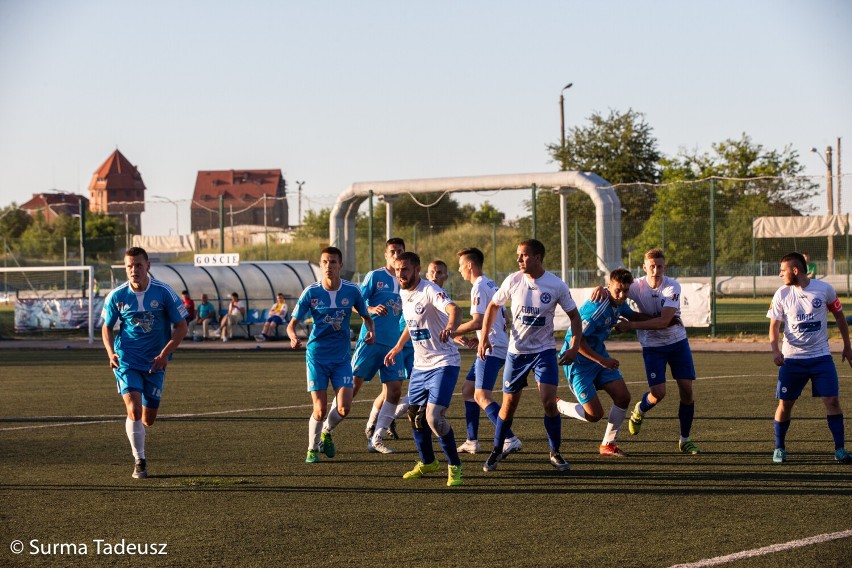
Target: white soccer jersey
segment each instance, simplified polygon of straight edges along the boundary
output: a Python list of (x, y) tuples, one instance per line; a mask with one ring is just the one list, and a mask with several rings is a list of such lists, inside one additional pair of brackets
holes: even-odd
[[(639, 312), (653, 318), (660, 317), (663, 308), (670, 307), (677, 309), (675, 316), (680, 317), (680, 305), (681, 288), (679, 283), (674, 279), (664, 276), (659, 288), (652, 288), (646, 276), (636, 280), (631, 284), (628, 296), (637, 306)], [(674, 344), (687, 338), (686, 328), (682, 325), (674, 325), (658, 330), (636, 330), (639, 342), (644, 347), (658, 347)]]
[[(477, 314), (484, 315), (491, 299), (499, 288), (492, 280), (482, 274), (473, 284), (471, 291), (471, 304), (470, 311), (471, 315)], [(508, 337), (506, 330), (505, 308), (499, 310), (489, 334), (492, 347), (491, 355), (504, 359), (507, 353), (508, 345)], [(482, 340), (482, 330), (476, 330), (477, 339)]]
[(523, 272), (518, 271), (508, 276), (490, 301), (499, 306), (504, 306), (510, 299), (513, 317), (508, 352), (514, 354), (532, 354), (555, 348), (553, 320), (556, 306), (560, 305), (567, 313), (577, 307), (572, 298), (567, 284), (550, 272), (546, 272), (537, 279), (528, 278)]
[(825, 282), (812, 279), (805, 288), (784, 285), (775, 292), (766, 317), (784, 322), (782, 329), (783, 334), (782, 353), (784, 357), (797, 358), (813, 358), (830, 354), (827, 326), (828, 313), (842, 309), (839, 300), (833, 287)]
[(455, 342), (451, 339), (442, 343), (439, 337), (440, 331), (446, 328), (450, 318), (445, 310), (448, 305), (454, 303), (441, 288), (422, 278), (420, 282), (413, 290), (400, 289), (403, 308), (403, 315), (411, 337), (414, 349), (414, 368), (428, 370), (446, 366), (461, 366), (461, 359)]

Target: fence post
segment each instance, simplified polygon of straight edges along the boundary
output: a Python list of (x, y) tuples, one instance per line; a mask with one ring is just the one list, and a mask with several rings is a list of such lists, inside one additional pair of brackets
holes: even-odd
[(225, 217), (224, 208), (224, 195), (219, 195), (219, 227), (220, 253), (224, 254), (225, 250), (224, 245), (224, 221)]
[[(752, 262), (753, 284), (753, 299), (756, 299), (756, 275), (757, 273), (755, 265), (756, 257), (756, 240), (754, 236), (754, 232), (752, 231)], [(752, 220), (752, 227), (754, 224), (754, 217)]]
[(575, 259), (574, 267), (575, 269), (572, 273), (572, 280), (571, 287), (577, 287), (576, 276), (578, 274), (579, 266), (579, 234), (578, 219), (575, 218), (575, 237), (574, 241)]
[(716, 234), (715, 211), (716, 183), (715, 179), (711, 179), (710, 194), (710, 261), (711, 283), (711, 337), (716, 337), (716, 279), (715, 240)]
[(499, 281), (497, 274), (497, 236), (496, 231), (497, 227), (497, 223), (493, 221), (492, 226), (492, 252), (493, 270), (492, 274), (495, 281)]
[(533, 239), (537, 239), (537, 187), (534, 182), (531, 186), (531, 203), (532, 221), (532, 225), (531, 230)]
[(666, 219), (664, 215), (661, 220), (661, 249), (665, 255), (666, 248), (665, 244), (666, 238)]

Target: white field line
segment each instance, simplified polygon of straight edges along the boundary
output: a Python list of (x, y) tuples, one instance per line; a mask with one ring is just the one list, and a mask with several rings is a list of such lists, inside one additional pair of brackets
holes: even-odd
[(852, 530), (823, 534), (802, 539), (776, 544), (723, 556), (698, 561), (691, 563), (676, 564), (670, 568), (701, 568), (718, 565), (749, 558), (775, 553), (830, 541), (852, 537)]
[[(110, 423), (122, 420), (125, 416), (119, 415), (113, 417), (103, 416), (43, 416), (22, 418), (22, 421), (29, 420), (62, 419), (71, 420), (75, 419), (82, 420), (90, 418), (105, 418), (101, 420), (88, 420), (80, 422), (61, 422), (45, 424), (9, 427), (0, 427), (0, 432), (72, 426), (81, 426)], [(256, 412), (301, 409), (312, 408), (312, 404), (302, 404), (287, 406), (241, 409), (168, 415), (160, 415), (159, 418), (189, 418), (222, 415)], [(707, 377), (700, 377), (696, 380), (704, 381), (713, 379), (746, 378), (756, 377), (761, 375), (744, 375), (723, 375)], [(352, 401), (355, 404), (372, 402), (372, 398)], [(626, 381), (626, 384), (647, 384), (646, 381)], [(460, 396), (462, 393), (454, 393), (454, 396)]]

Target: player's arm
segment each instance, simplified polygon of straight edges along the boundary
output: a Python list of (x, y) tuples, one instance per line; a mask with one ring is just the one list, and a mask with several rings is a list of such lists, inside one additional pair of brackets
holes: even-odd
[(287, 333), (290, 340), (292, 349), (298, 349), (302, 346), (302, 342), (298, 337), (296, 331), (296, 326), (300, 321), (295, 314), (290, 319), (287, 326)]
[[(838, 330), (840, 332), (843, 342), (842, 361), (847, 361), (852, 367), (852, 344), (850, 344), (849, 328), (840, 303), (838, 298), (833, 304), (829, 304), (829, 311), (831, 309), (836, 321)], [(837, 310), (832, 310), (833, 305), (837, 307)]]
[(370, 316), (369, 311), (365, 309), (365, 313), (361, 315), (363, 323), (367, 330), (367, 332), (364, 336), (363, 340), (365, 344), (369, 345), (373, 344), (375, 337), (375, 329), (373, 320)]
[(782, 366), (784, 363), (784, 358), (779, 345), (781, 335), (780, 328), (783, 323), (782, 321), (771, 317), (770, 321), (769, 336), (770, 349), (771, 347), (774, 363), (778, 366)]
[(449, 318), (447, 325), (439, 334), (439, 341), (446, 342), (453, 338), (459, 325), (461, 318), (461, 309), (454, 303), (447, 303), (444, 309)]
[(151, 371), (158, 371), (164, 369), (168, 362), (169, 357), (178, 347), (186, 335), (188, 330), (188, 326), (185, 319), (181, 319), (174, 323), (170, 339), (161, 352), (151, 361), (152, 364)]
[(480, 359), (484, 361), (491, 350), (492, 346), (490, 339), (490, 332), (493, 326), (498, 311), (501, 307), (492, 301), (488, 304), (483, 318), (481, 330), (482, 330), (482, 337), (477, 350), (477, 354)]
[(580, 343), (578, 352), (587, 358), (597, 363), (603, 367), (609, 369), (616, 369), (620, 366), (620, 362), (618, 360), (608, 357), (603, 356), (592, 349), (583, 335)]
[(410, 333), (407, 325), (402, 331), (399, 339), (397, 343), (387, 354), (384, 359), (384, 364), (387, 366), (393, 366), (395, 363), (395, 357), (401, 352), (405, 345), (410, 339)]
[(106, 322), (102, 327), (102, 339), (107, 353), (111, 368), (119, 368), (119, 359), (118, 355), (114, 350), (114, 332), (113, 325), (108, 325)]
[(680, 321), (679, 319), (675, 320), (677, 311), (677, 307), (663, 307), (660, 316), (644, 320), (635, 319), (627, 320), (621, 320), (618, 325), (619, 331), (631, 331), (639, 329), (646, 330), (658, 330), (671, 326), (673, 321)]
[(583, 342), (582, 337), (583, 337), (582, 320), (578, 309), (575, 307), (567, 312), (570, 322), (572, 336), (570, 346), (563, 352), (558, 361), (560, 365), (569, 365), (573, 363), (580, 348), (580, 344)]

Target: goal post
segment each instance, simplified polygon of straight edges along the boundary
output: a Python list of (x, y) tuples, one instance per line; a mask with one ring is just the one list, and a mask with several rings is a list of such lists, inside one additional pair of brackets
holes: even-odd
[(88, 342), (93, 344), (96, 322), (103, 304), (103, 298), (96, 292), (94, 266), (43, 266), (39, 267), (0, 267), (0, 301), (14, 305), (14, 329), (16, 333), (86, 329), (88, 334)]

